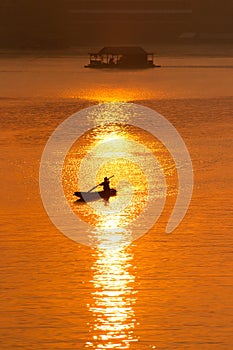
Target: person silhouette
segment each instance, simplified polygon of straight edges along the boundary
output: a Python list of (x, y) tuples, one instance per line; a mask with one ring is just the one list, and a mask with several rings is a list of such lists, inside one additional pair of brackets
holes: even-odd
[(100, 184), (103, 186), (103, 190), (106, 192), (110, 191), (110, 182), (108, 178), (106, 177), (105, 176), (104, 180), (105, 181)]

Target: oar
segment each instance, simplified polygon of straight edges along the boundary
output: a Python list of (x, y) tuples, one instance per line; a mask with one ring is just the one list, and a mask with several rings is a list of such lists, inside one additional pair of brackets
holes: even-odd
[[(102, 181), (101, 183), (97, 185), (88, 191), (89, 192), (93, 191), (93, 190), (102, 184)], [(108, 178), (108, 180), (112, 178), (113, 177), (115, 176), (113, 174), (112, 176)]]

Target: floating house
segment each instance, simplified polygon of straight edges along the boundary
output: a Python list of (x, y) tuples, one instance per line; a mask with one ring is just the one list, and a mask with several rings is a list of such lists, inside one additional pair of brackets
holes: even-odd
[(84, 67), (89, 68), (105, 68), (132, 69), (130, 68), (138, 69), (158, 67), (160, 66), (154, 64), (154, 54), (146, 52), (143, 48), (139, 47), (104, 47), (97, 53), (90, 53), (90, 63)]

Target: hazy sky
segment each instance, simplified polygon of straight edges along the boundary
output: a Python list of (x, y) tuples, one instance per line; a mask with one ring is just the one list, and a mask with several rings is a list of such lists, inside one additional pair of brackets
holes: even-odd
[(198, 0), (170, 1), (147, 1), (137, 0), (119, 1), (94, 0), (90, 1), (66, 0), (51, 0), (47, 2), (39, 2), (27, 0), (1, 2), (0, 9), (0, 46), (64, 46), (78, 44), (99, 43), (103, 42), (107, 44), (136, 43), (176, 39), (181, 34), (187, 32), (233, 32), (232, 17), (233, 6), (231, 0), (208, 0), (202, 1)]

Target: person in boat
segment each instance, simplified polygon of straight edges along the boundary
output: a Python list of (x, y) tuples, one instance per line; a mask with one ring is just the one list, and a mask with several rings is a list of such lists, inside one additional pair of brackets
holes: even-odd
[(104, 182), (101, 183), (101, 186), (103, 186), (103, 190), (106, 192), (110, 191), (110, 182), (108, 178), (106, 176), (104, 179)]

